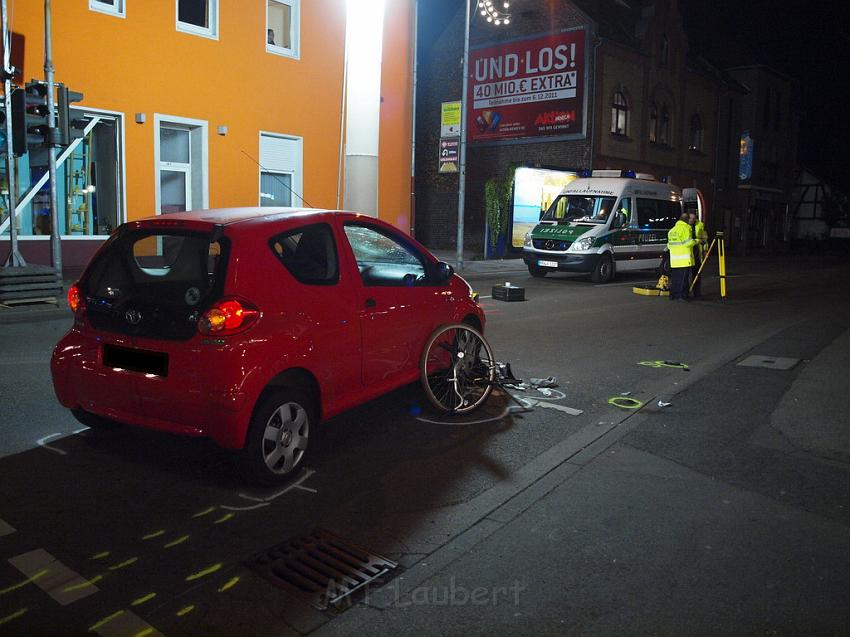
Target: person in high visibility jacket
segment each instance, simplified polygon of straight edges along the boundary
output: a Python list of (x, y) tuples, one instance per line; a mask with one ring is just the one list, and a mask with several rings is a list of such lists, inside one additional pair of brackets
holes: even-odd
[(692, 229), (688, 222), (688, 212), (682, 212), (678, 221), (668, 232), (668, 248), (670, 260), (671, 271), (670, 300), (687, 300), (688, 273), (695, 262), (693, 248), (696, 243), (696, 239), (692, 237)]
[(708, 235), (705, 229), (705, 225), (698, 217), (696, 213), (690, 211), (688, 222), (692, 229), (692, 235), (697, 244), (693, 247), (695, 262), (691, 269), (692, 293), (694, 299), (701, 299), (701, 279), (697, 276), (701, 265), (705, 257), (705, 253), (707, 248), (707, 241)]

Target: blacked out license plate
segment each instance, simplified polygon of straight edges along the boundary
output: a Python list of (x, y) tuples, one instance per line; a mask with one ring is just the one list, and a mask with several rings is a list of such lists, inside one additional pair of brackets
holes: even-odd
[(103, 366), (121, 369), (163, 377), (168, 376), (168, 354), (147, 350), (128, 348), (104, 343), (103, 350)]

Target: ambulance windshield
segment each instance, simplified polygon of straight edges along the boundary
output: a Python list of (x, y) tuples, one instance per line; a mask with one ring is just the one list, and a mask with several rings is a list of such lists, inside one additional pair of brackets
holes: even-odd
[(604, 223), (614, 206), (616, 198), (604, 196), (590, 196), (572, 194), (568, 195), (559, 195), (541, 218), (542, 221), (555, 221), (559, 223), (577, 222)]

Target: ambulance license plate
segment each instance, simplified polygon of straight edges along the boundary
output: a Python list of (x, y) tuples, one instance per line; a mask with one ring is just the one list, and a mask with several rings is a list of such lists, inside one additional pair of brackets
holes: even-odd
[(538, 263), (537, 263), (539, 267), (550, 267), (557, 268), (559, 264), (555, 261), (542, 260), (538, 260)]

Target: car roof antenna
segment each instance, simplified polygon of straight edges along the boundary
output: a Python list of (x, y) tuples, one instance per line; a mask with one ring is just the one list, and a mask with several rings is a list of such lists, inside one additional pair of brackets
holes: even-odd
[(309, 208), (313, 208), (304, 198), (293, 190), (290, 185), (283, 181), (275, 174), (261, 164), (243, 149), (240, 151), (264, 171), (289, 190), (291, 194), (299, 199)]

